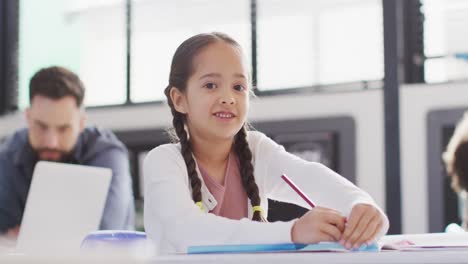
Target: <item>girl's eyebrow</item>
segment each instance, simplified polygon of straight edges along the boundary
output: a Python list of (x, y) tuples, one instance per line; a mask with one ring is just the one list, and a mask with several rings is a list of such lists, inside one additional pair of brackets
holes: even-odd
[[(198, 79), (200, 80), (204, 78), (212, 77), (213, 78), (221, 78), (222, 76), (221, 74), (217, 73), (208, 73), (203, 75)], [(247, 79), (244, 74), (238, 73), (236, 73), (232, 75), (235, 76), (233, 77)]]
[(240, 78), (247, 79), (245, 75), (241, 73), (235, 73), (233, 76), (237, 78)]
[(221, 74), (217, 73), (208, 73), (203, 75), (198, 79), (202, 79), (210, 77), (219, 78), (221, 78)]

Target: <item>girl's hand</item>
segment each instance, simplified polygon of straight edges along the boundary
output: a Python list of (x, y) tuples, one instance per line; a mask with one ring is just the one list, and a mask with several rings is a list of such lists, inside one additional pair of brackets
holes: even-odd
[(373, 242), (383, 225), (385, 221), (385, 215), (372, 205), (366, 204), (356, 204), (352, 209), (344, 231), (343, 236), (340, 240), (340, 243), (348, 249), (353, 248), (358, 249), (363, 243), (369, 244)]
[(323, 241), (338, 241), (342, 236), (345, 226), (345, 217), (343, 216), (337, 211), (331, 209), (320, 207), (316, 207), (305, 214), (295, 222), (291, 230), (291, 238), (294, 243), (301, 243), (308, 244), (317, 243)]

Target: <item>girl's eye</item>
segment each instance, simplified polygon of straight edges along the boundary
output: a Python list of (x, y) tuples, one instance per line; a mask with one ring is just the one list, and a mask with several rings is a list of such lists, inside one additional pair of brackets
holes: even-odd
[(216, 84), (212, 83), (207, 83), (207, 85), (206, 83), (204, 87), (209, 88), (207, 89), (212, 89), (216, 88)]
[(244, 91), (245, 89), (246, 88), (242, 85), (235, 85), (234, 88), (235, 90), (240, 91)]

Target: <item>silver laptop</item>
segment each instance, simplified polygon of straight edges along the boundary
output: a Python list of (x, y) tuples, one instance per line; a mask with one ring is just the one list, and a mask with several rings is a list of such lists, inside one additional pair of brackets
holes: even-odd
[(24, 212), (16, 247), (16, 252), (57, 255), (64, 254), (75, 254), (79, 252), (82, 240), (89, 232), (98, 230), (110, 184), (112, 173), (110, 169), (78, 165), (39, 161), (35, 168)]

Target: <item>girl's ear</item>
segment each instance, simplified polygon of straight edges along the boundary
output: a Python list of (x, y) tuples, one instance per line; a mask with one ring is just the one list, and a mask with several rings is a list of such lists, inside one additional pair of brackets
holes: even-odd
[(177, 88), (176, 87), (172, 87), (170, 91), (170, 97), (173, 103), (175, 110), (180, 113), (185, 114), (187, 113), (187, 107), (186, 98), (184, 94)]

